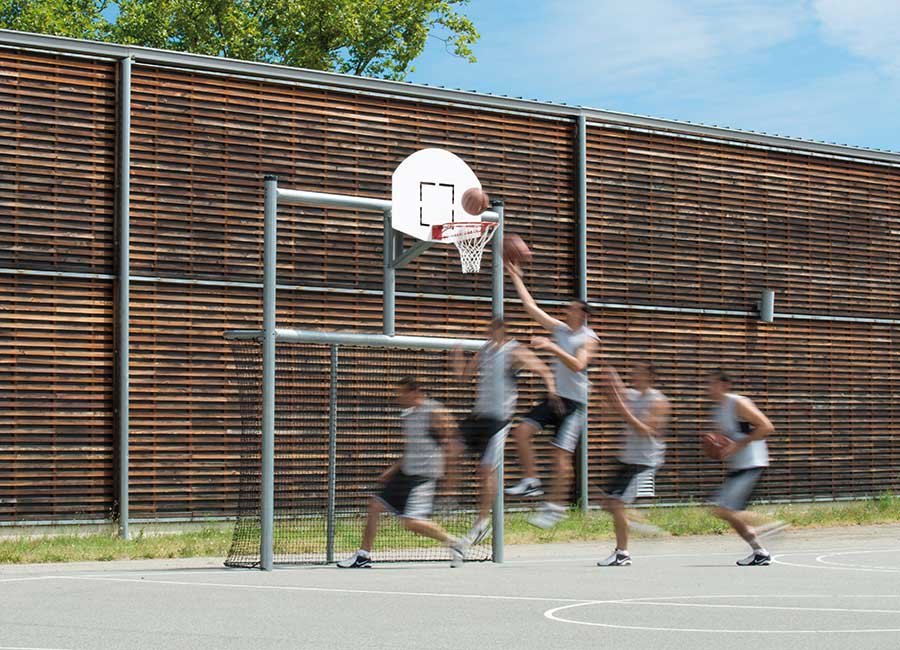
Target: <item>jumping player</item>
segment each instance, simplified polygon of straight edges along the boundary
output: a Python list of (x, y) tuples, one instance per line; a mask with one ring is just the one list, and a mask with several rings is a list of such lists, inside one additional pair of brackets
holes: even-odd
[[(751, 546), (752, 554), (736, 562), (741, 566), (769, 565), (772, 557), (760, 544), (758, 533), (750, 524), (751, 517), (746, 508), (755, 487), (769, 462), (769, 457), (766, 439), (775, 431), (772, 423), (754, 404), (749, 398), (731, 392), (732, 384), (731, 378), (724, 371), (716, 371), (709, 377), (708, 396), (715, 404), (713, 416), (717, 430), (733, 442), (725, 454), (729, 472), (713, 502), (713, 514), (730, 524), (739, 535)], [(771, 522), (759, 535), (770, 534), (784, 528), (783, 522)]]
[(562, 408), (558, 407), (552, 399), (546, 399), (529, 412), (513, 433), (525, 477), (516, 485), (506, 490), (509, 496), (537, 496), (543, 494), (541, 482), (538, 478), (531, 441), (533, 435), (549, 425), (557, 428), (553, 442), (555, 474), (547, 500), (536, 515), (529, 520), (533, 525), (549, 529), (565, 517), (565, 496), (574, 476), (573, 455), (582, 432), (588, 393), (587, 370), (597, 348), (597, 337), (587, 324), (590, 309), (586, 302), (578, 300), (569, 303), (563, 322), (551, 317), (538, 306), (527, 289), (517, 267), (507, 263), (506, 268), (527, 313), (552, 335), (552, 340), (545, 337), (535, 337), (532, 342), (533, 348), (554, 354), (553, 373)]
[(606, 491), (602, 507), (613, 516), (616, 539), (616, 549), (607, 559), (598, 562), (598, 566), (627, 566), (633, 562), (628, 549), (629, 524), (625, 510), (636, 498), (638, 485), (643, 477), (654, 474), (664, 461), (665, 446), (662, 436), (669, 419), (670, 407), (667, 397), (654, 387), (657, 376), (656, 370), (649, 362), (637, 363), (632, 372), (633, 388), (626, 388), (616, 371), (610, 368), (606, 371), (603, 384), (612, 406), (629, 422), (624, 432), (624, 446), (618, 460), (618, 469)]
[(461, 350), (454, 350), (452, 358), (454, 371), (461, 380), (466, 381), (477, 375), (477, 397), (471, 413), (458, 424), (465, 446), (481, 459), (478, 471), (480, 486), (478, 518), (466, 539), (467, 544), (477, 544), (486, 537), (490, 529), (490, 512), (496, 488), (496, 470), (503, 460), (504, 444), (510, 421), (515, 411), (517, 398), (516, 373), (524, 368), (542, 377), (550, 397), (558, 400), (553, 376), (549, 368), (526, 346), (519, 344), (508, 336), (505, 321), (501, 318), (493, 318), (487, 328), (488, 340), (479, 352), (466, 360)]
[(383, 485), (380, 494), (370, 499), (366, 524), (360, 549), (351, 557), (337, 564), (341, 568), (366, 568), (372, 566), (371, 551), (378, 527), (380, 514), (390, 511), (399, 517), (406, 529), (444, 543), (450, 549), (452, 557), (451, 566), (460, 566), (464, 559), (465, 547), (462, 541), (451, 536), (438, 525), (430, 521), (437, 481), (445, 474), (445, 466), (453, 463), (460, 450), (455, 428), (449, 415), (438, 402), (427, 398), (414, 378), (404, 377), (398, 383), (398, 403), (406, 410), (402, 416), (402, 430), (404, 438), (404, 455), (378, 478)]

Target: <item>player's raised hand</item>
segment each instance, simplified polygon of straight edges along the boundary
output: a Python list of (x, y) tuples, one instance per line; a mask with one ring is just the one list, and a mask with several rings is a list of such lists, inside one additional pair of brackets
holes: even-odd
[(553, 344), (551, 340), (547, 337), (541, 336), (536, 336), (532, 338), (531, 346), (538, 350), (549, 350)]

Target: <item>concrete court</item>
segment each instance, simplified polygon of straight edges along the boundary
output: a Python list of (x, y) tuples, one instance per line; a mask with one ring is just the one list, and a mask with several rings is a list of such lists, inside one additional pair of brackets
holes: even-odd
[(507, 547), (507, 564), (472, 563), (455, 570), (444, 564), (384, 564), (368, 570), (340, 570), (330, 567), (280, 569), (272, 572), (221, 569), (220, 560), (154, 561), (0, 567), (0, 648), (91, 650), (162, 648), (168, 649), (495, 648), (542, 650), (565, 648), (691, 649), (890, 650), (900, 648), (900, 525), (790, 532), (769, 544), (778, 562), (768, 567), (736, 567), (733, 561), (746, 553), (743, 544), (733, 537), (635, 539), (631, 545), (636, 562), (632, 567), (598, 568), (594, 562), (608, 553), (610, 543)]

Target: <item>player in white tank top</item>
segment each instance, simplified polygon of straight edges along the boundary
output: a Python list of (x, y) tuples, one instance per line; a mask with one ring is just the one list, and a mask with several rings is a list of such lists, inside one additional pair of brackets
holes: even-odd
[(476, 397), (472, 412), (458, 423), (466, 445), (470, 451), (481, 455), (478, 471), (480, 487), (478, 516), (466, 539), (470, 544), (478, 544), (490, 530), (490, 513), (496, 489), (496, 472), (503, 459), (503, 449), (510, 422), (515, 412), (517, 398), (516, 373), (524, 368), (541, 377), (550, 394), (556, 394), (554, 377), (549, 368), (529, 348), (508, 337), (506, 323), (502, 318), (493, 318), (487, 328), (487, 340), (483, 348), (467, 360), (461, 350), (454, 350), (451, 359), (454, 372), (463, 383), (477, 377)]
[(766, 439), (774, 432), (774, 426), (749, 398), (731, 392), (732, 384), (730, 377), (724, 372), (716, 371), (710, 376), (707, 390), (710, 400), (714, 402), (713, 418), (717, 431), (732, 441), (725, 457), (729, 472), (713, 503), (712, 513), (727, 522), (752, 547), (751, 555), (738, 561), (737, 565), (746, 566), (765, 565), (770, 563), (771, 557), (760, 543), (759, 537), (782, 530), (786, 525), (777, 521), (767, 522), (756, 530), (751, 524), (752, 515), (746, 511), (746, 507), (755, 486), (769, 462)]
[(513, 435), (525, 477), (515, 486), (505, 491), (511, 496), (536, 496), (543, 493), (537, 471), (531, 442), (533, 435), (546, 426), (554, 426), (557, 432), (553, 442), (555, 472), (546, 501), (536, 515), (529, 520), (533, 525), (549, 529), (565, 517), (565, 501), (574, 476), (574, 451), (584, 432), (585, 411), (589, 390), (587, 371), (598, 347), (597, 337), (588, 326), (589, 307), (587, 303), (577, 300), (570, 303), (562, 320), (551, 317), (537, 305), (528, 290), (516, 266), (507, 263), (506, 268), (527, 313), (553, 337), (534, 337), (532, 346), (553, 356), (554, 375), (559, 395), (544, 401), (533, 409), (516, 428)]

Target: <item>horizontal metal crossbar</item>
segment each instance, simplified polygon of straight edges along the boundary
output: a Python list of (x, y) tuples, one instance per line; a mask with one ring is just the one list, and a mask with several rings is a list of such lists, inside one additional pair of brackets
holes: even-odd
[[(278, 328), (276, 332), (276, 341), (336, 345), (344, 345), (366, 347), (391, 347), (398, 348), (447, 350), (457, 348), (468, 351), (477, 351), (483, 347), (484, 341), (470, 339), (414, 336), (353, 333), (349, 332), (332, 332), (286, 329)], [(230, 330), (225, 332), (225, 338), (231, 340), (260, 340), (262, 336), (261, 330)]]

